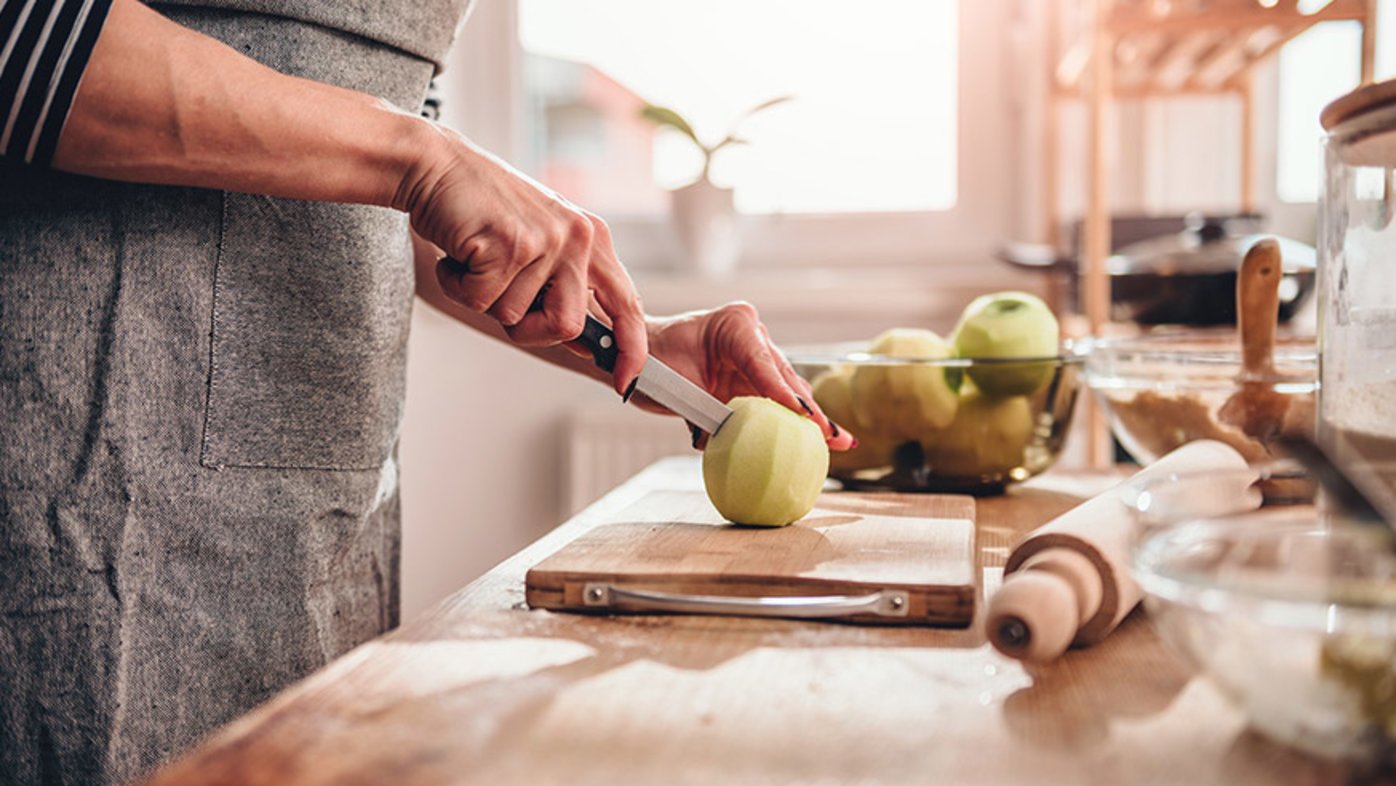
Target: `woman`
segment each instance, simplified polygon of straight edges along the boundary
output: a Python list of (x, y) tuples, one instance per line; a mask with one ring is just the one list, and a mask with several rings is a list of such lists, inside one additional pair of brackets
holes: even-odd
[[(651, 352), (721, 397), (755, 392), (797, 409), (813, 399), (768, 340), (752, 308), (740, 304), (668, 320), (647, 319), (602, 221), (528, 180), (469, 141), (416, 115), (429, 79), (442, 61), (468, 0), (338, 3), (321, 0), (181, 0), (151, 9), (134, 0), (0, 0), (0, 513), (0, 782), (95, 784), (123, 780), (152, 767), (318, 666), (397, 623), (398, 511), (394, 457), (403, 399), (403, 361), (412, 294), (563, 367), (600, 374), (562, 345), (577, 335), (588, 308), (613, 324), (621, 354), (609, 383), (623, 392)], [(852, 440), (811, 410), (836, 450)], [(411, 223), (417, 275), (405, 259)], [(465, 263), (437, 267), (441, 251)]]

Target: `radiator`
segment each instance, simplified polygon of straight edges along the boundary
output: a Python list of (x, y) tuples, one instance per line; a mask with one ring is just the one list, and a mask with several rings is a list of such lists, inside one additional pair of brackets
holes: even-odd
[(660, 459), (676, 455), (696, 455), (690, 445), (691, 437), (684, 422), (677, 418), (644, 413), (631, 407), (617, 407), (609, 403), (592, 408), (584, 407), (570, 413), (564, 432), (560, 498), (564, 519), (571, 516), (642, 469)]

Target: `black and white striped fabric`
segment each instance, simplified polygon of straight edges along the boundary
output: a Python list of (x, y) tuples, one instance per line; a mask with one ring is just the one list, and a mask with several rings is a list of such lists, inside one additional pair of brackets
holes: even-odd
[(0, 0), (0, 153), (4, 158), (44, 166), (50, 162), (79, 83), (110, 7), (111, 0)]

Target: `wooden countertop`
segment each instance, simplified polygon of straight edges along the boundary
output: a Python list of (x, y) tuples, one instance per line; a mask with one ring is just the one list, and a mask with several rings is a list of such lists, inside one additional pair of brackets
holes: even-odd
[[(522, 603), (525, 570), (588, 528), (654, 489), (700, 489), (697, 461), (677, 458), (653, 466), (423, 616), (355, 650), (215, 735), (201, 748), (156, 775), (151, 786), (198, 784), (570, 784), (991, 784), (1324, 784), (1349, 782), (1349, 771), (1282, 748), (1245, 729), (1242, 717), (1207, 683), (1189, 678), (1166, 651), (1138, 612), (1100, 646), (1069, 653), (1053, 666), (1027, 668), (992, 651), (979, 629), (871, 628), (837, 624), (708, 617), (589, 617), (527, 610)], [(1053, 473), (1004, 496), (979, 502), (979, 547), (985, 589), (997, 586), (1008, 549), (1018, 535), (1110, 485), (1119, 475)]]

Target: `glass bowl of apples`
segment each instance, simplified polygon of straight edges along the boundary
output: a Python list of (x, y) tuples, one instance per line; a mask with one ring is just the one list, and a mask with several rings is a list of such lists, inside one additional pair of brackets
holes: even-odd
[(869, 341), (787, 348), (786, 355), (796, 370), (811, 383), (817, 403), (831, 419), (853, 432), (859, 441), (855, 449), (831, 454), (829, 476), (850, 489), (951, 492), (991, 495), (1048, 469), (1061, 453), (1080, 389), (1086, 353), (1082, 346), (1061, 342), (1056, 318), (1042, 301), (1029, 293), (1007, 292), (979, 297), (968, 306), (948, 340), (924, 329), (894, 328)]

